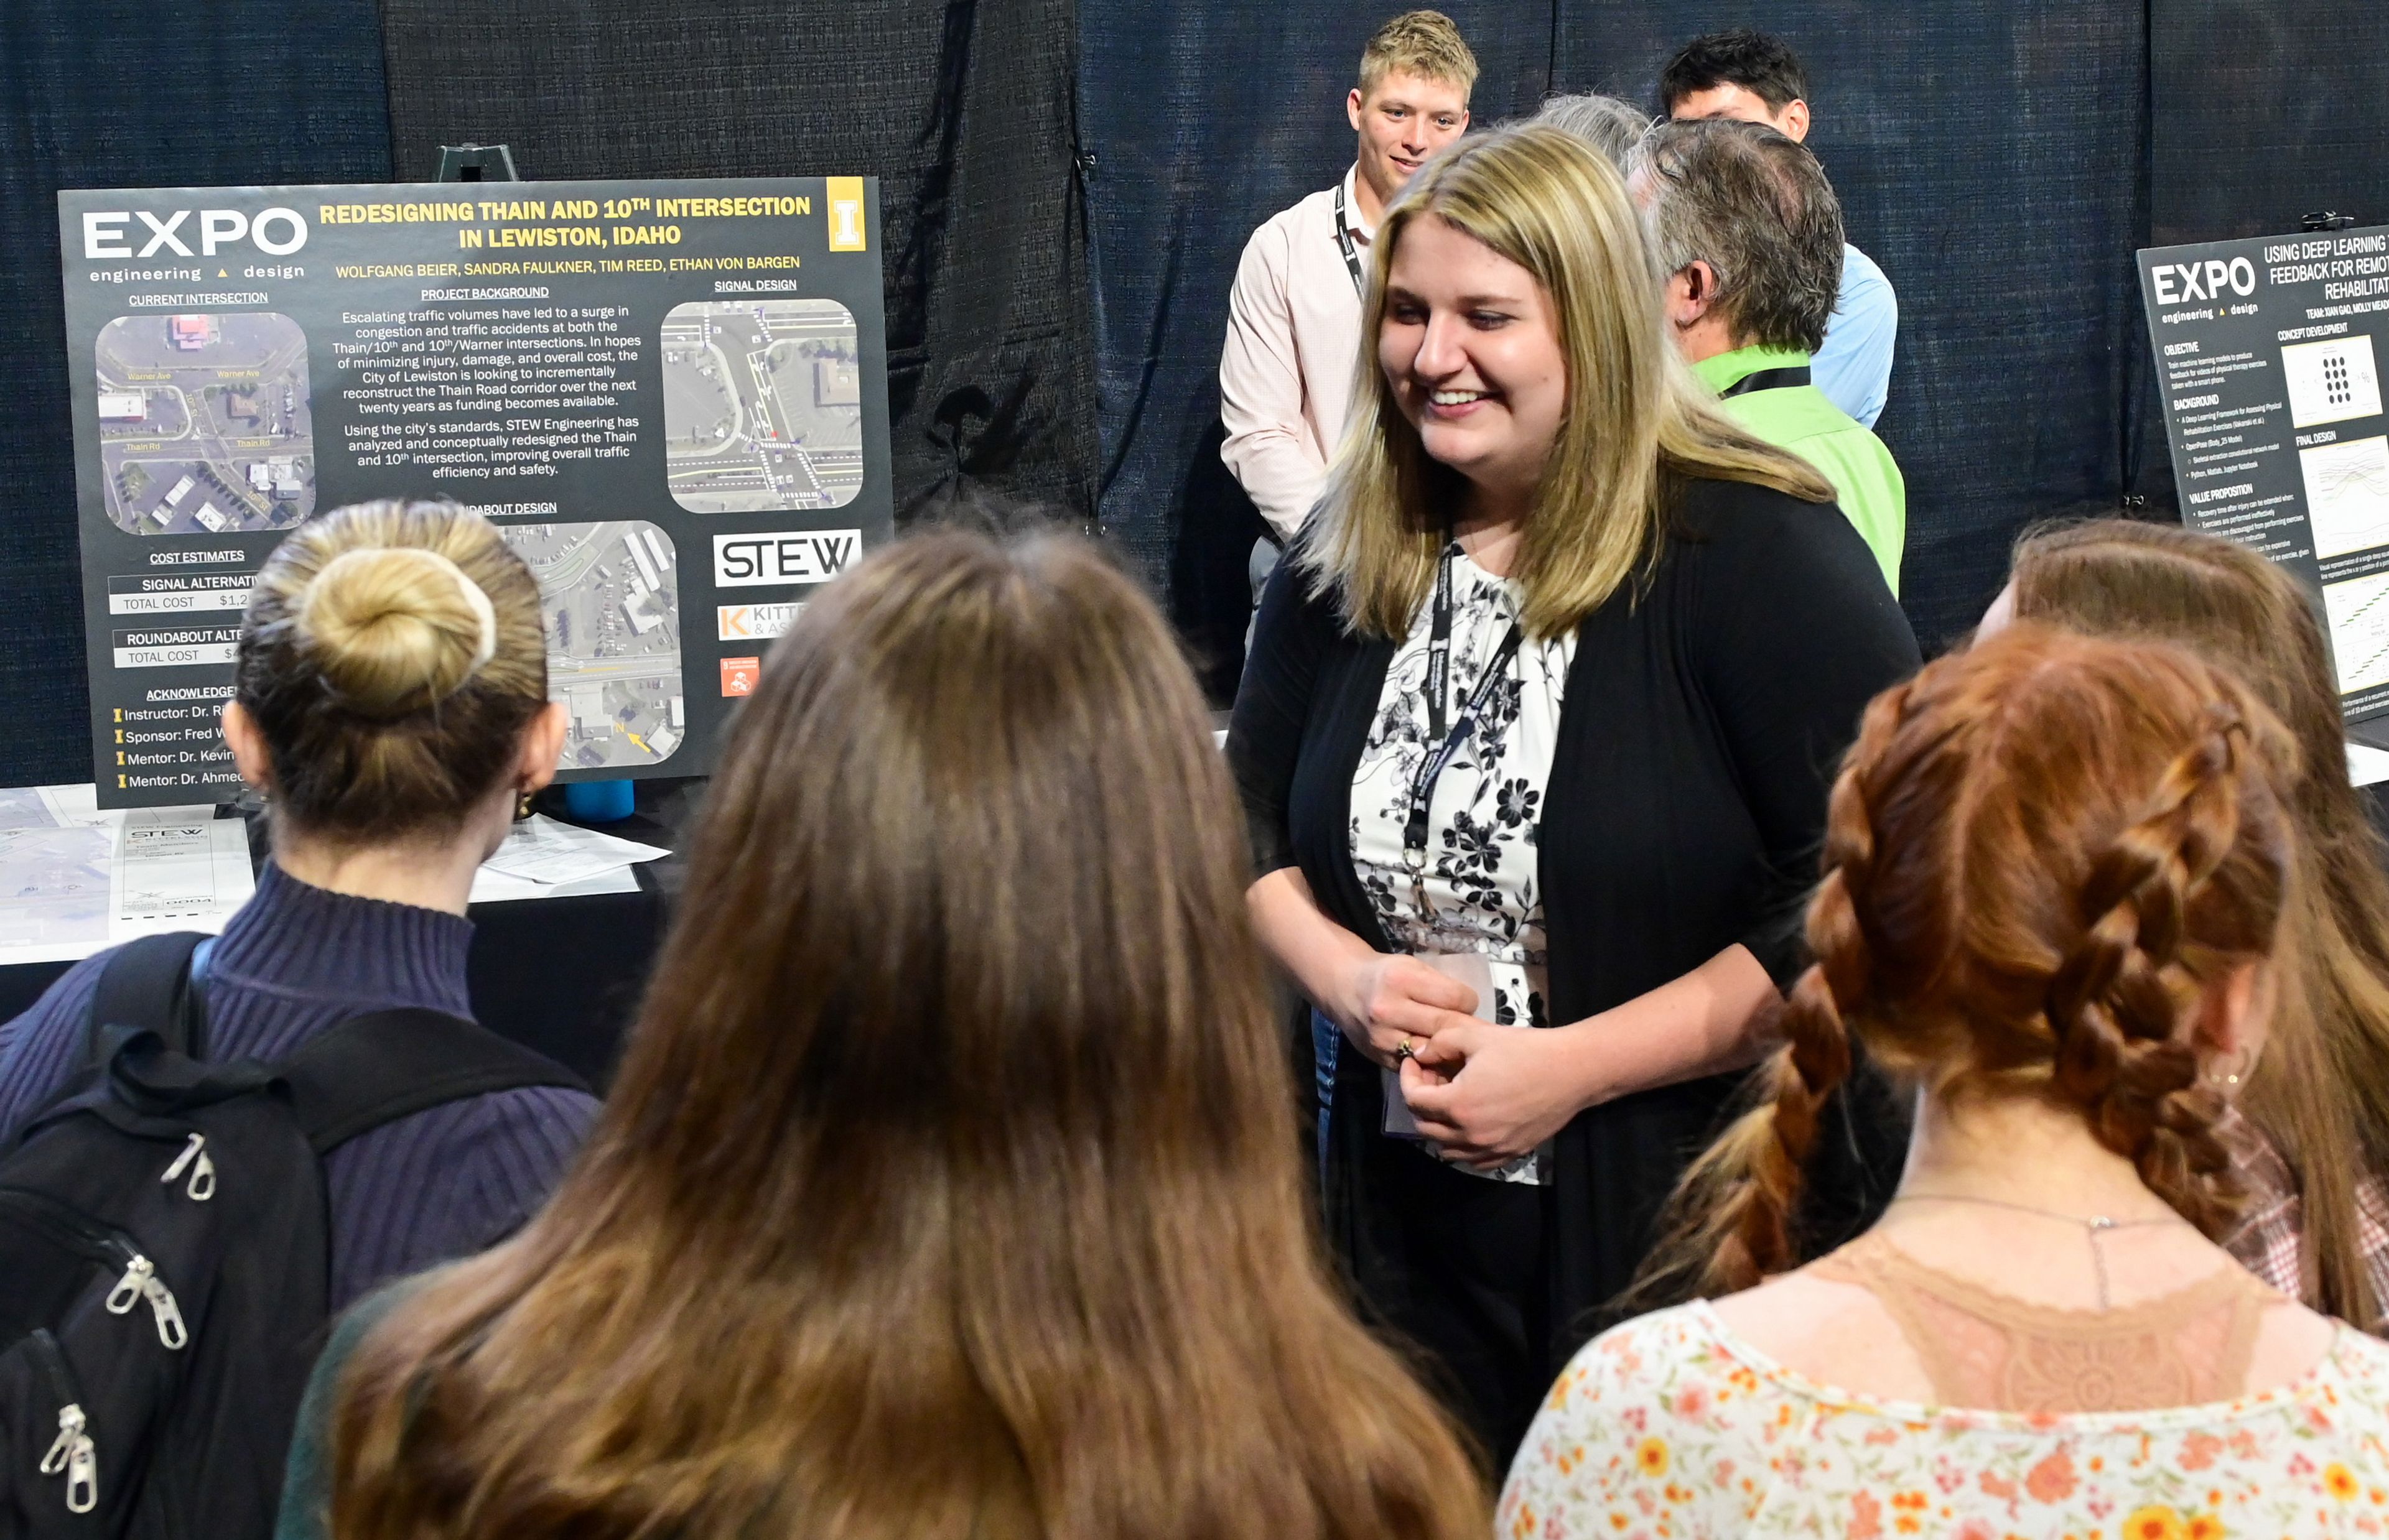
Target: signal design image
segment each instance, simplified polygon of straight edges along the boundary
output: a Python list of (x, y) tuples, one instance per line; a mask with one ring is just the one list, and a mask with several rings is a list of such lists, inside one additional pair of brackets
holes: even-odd
[(668, 479), (672, 497), (683, 510), (704, 513), (836, 508), (852, 500), (862, 484), (861, 363), (856, 324), (850, 311), (833, 299), (795, 299), (683, 304), (671, 311), (661, 330)]
[(137, 314), (109, 321), (96, 340), (96, 399), (105, 510), (111, 523), (135, 535), (213, 535), (287, 528), (300, 522), (315, 509), (314, 464), (306, 337), (296, 321), (274, 312)]

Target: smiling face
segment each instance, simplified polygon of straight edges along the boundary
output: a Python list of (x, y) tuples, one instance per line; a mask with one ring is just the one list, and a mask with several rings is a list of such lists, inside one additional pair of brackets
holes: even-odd
[(1426, 452), (1488, 491), (1531, 494), (1539, 483), (1565, 414), (1567, 394), (1566, 368), (1552, 303), (1530, 272), (1436, 215), (1424, 214), (1402, 225), (1391, 260), (1378, 347), (1379, 362), (1398, 407), (1418, 432)]
[[(1348, 97), (1348, 115), (1358, 134), (1358, 174), (1377, 208), (1390, 200), (1424, 160), (1465, 132), (1470, 120), (1465, 91), (1452, 83), (1389, 70), (1367, 94), (1356, 88)], [(1362, 210), (1374, 218), (1374, 210)]]

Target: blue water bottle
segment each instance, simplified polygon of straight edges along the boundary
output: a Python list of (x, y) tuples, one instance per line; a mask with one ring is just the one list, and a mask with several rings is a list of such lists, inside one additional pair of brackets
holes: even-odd
[(585, 823), (609, 823), (629, 818), (634, 810), (633, 783), (629, 778), (579, 782), (567, 784), (564, 789), (567, 809), (573, 819)]

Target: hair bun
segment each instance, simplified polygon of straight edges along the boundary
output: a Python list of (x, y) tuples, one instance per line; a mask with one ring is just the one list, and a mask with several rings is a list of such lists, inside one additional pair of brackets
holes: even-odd
[(428, 549), (401, 546), (350, 550), (326, 564), (308, 587), (296, 617), (310, 658), (341, 703), (369, 715), (394, 716), (442, 699), (463, 686), (494, 653), (496, 626), (489, 597), (451, 559)]

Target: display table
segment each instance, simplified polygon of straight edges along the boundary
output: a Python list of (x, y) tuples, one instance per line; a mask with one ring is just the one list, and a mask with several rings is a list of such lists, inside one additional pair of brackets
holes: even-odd
[[(551, 1056), (602, 1088), (609, 1079), (680, 891), (704, 781), (648, 781), (638, 783), (638, 809), (632, 819), (604, 827), (608, 833), (671, 849), (671, 855), (635, 866), (637, 892), (474, 905), (468, 912), (476, 929), (468, 964), (475, 1012), (484, 1025)], [(0, 966), (0, 1023), (17, 1016), (72, 964), (62, 961)], [(2389, 783), (2360, 788), (2376, 825), (2389, 834)], [(561, 818), (562, 799), (551, 794), (542, 798), (541, 810)], [(263, 859), (262, 828), (252, 827), (252, 855)]]
[[(610, 1077), (623, 1036), (633, 1016), (684, 872), (684, 846), (706, 782), (658, 780), (637, 783), (637, 810), (630, 820), (602, 826), (609, 834), (671, 849), (671, 855), (634, 865), (636, 892), (477, 904), (467, 913), (476, 927), (468, 963), (474, 1012), (484, 1025), (546, 1053), (601, 1088)], [(58, 961), (0, 966), (0, 1022), (13, 1019), (74, 964)], [(266, 852), (262, 821), (250, 825), (252, 860), (262, 863)], [(540, 811), (563, 819), (562, 796), (551, 792), (540, 798)]]

